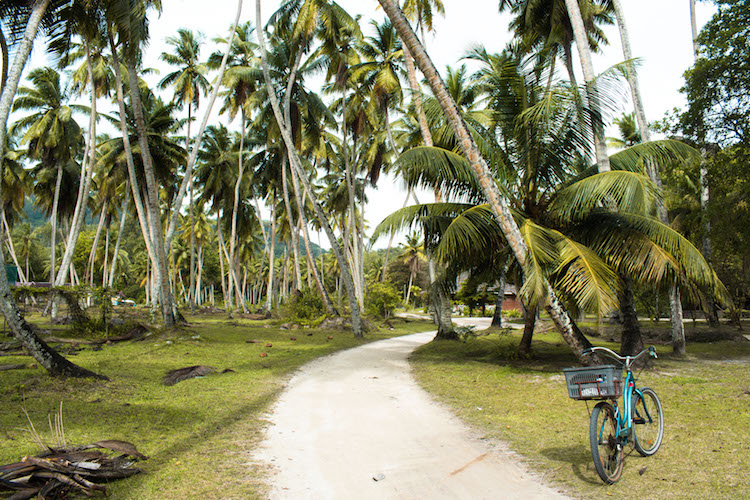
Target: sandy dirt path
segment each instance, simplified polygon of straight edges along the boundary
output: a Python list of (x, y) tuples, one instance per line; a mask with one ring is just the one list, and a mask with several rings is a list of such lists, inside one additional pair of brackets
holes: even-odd
[(271, 499), (530, 499), (565, 498), (525, 470), (513, 455), (500, 446), (487, 443), (417, 386), (410, 372), (407, 357), (417, 347), (432, 340), (434, 331), (376, 342), (319, 359), (303, 367), (290, 381), (268, 418), (271, 423), (255, 459), (272, 465), (276, 472), (271, 481)]

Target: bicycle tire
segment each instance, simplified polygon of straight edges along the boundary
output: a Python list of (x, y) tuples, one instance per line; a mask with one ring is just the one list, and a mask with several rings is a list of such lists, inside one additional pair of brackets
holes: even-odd
[(613, 484), (619, 480), (622, 474), (624, 461), (623, 448), (617, 438), (617, 420), (614, 408), (607, 402), (600, 402), (593, 409), (590, 422), (590, 441), (592, 457), (597, 474), (607, 484)]
[(644, 388), (640, 390), (642, 397), (636, 392), (633, 398), (633, 418), (634, 422), (633, 427), (634, 447), (644, 457), (652, 455), (656, 453), (662, 443), (664, 428), (663, 409), (659, 398), (655, 391), (649, 388)]

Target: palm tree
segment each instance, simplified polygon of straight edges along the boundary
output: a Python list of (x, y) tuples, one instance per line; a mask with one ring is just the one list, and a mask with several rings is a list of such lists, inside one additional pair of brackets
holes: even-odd
[[(169, 281), (167, 260), (159, 207), (158, 185), (155, 177), (153, 160), (149, 146), (138, 81), (138, 62), (143, 44), (148, 40), (147, 17), (150, 8), (159, 6), (158, 2), (150, 0), (138, 0), (135, 6), (128, 0), (111, 1), (106, 7), (110, 41), (117, 80), (118, 102), (120, 106), (121, 116), (125, 116), (124, 100), (117, 48), (113, 40), (116, 33), (123, 52), (123, 60), (127, 73), (131, 104), (136, 126), (139, 147), (143, 163), (146, 188), (145, 193), (145, 212), (140, 216), (142, 225), (146, 223), (154, 273), (159, 287), (159, 301), (165, 326), (170, 327), (175, 324), (175, 311)], [(135, 192), (138, 184), (132, 171), (131, 183)], [(124, 148), (130, 154), (130, 143)], [(136, 208), (141, 204), (136, 197)], [(128, 165), (131, 171), (132, 160)], [(128, 133), (123, 129), (123, 136)]]
[[(65, 167), (72, 167), (76, 170), (75, 160), (81, 148), (83, 138), (81, 129), (72, 117), (72, 108), (65, 103), (69, 97), (69, 90), (60, 86), (60, 76), (53, 68), (45, 67), (32, 70), (28, 77), (34, 87), (23, 87), (18, 90), (19, 96), (14, 103), (13, 110), (33, 111), (15, 123), (12, 129), (25, 132), (21, 141), (28, 144), (27, 156), (31, 159), (39, 161), (37, 178), (50, 179), (56, 172), (51, 206), (48, 211), (51, 216), (50, 282), (55, 284), (56, 254), (56, 242), (58, 215), (58, 208)], [(73, 207), (74, 203), (64, 203), (64, 207)], [(65, 193), (70, 193), (70, 186), (66, 186)]]
[[(109, 60), (103, 54), (106, 43), (102, 31), (104, 26), (103, 11), (93, 2), (86, 5), (75, 3), (65, 12), (66, 30), (51, 42), (52, 49), (62, 56), (60, 63), (61, 67), (82, 58), (84, 62), (73, 75), (73, 90), (81, 95), (88, 86), (90, 98), (89, 123), (86, 146), (81, 168), (79, 187), (71, 224), (60, 268), (67, 269), (71, 265), (76, 244), (83, 226), (85, 211), (94, 172), (96, 157), (96, 148), (97, 98), (108, 95), (113, 82), (113, 73), (108, 67)], [(62, 286), (68, 273), (62, 273), (56, 277), (55, 286)], [(70, 39), (75, 33), (81, 38), (81, 43), (77, 46)]]
[[(180, 28), (177, 36), (166, 38), (166, 43), (174, 47), (174, 54), (162, 52), (160, 59), (172, 66), (178, 66), (177, 70), (164, 77), (159, 84), (162, 89), (172, 85), (175, 89), (173, 101), (180, 106), (187, 104), (188, 110), (186, 142), (186, 148), (190, 148), (192, 115), (193, 109), (199, 107), (201, 93), (207, 93), (210, 85), (205, 76), (206, 66), (199, 62), (199, 56), (201, 41), (191, 30)], [(195, 239), (191, 228), (190, 249), (190, 277), (188, 297), (191, 311), (194, 312), (195, 307), (194, 300), (195, 262)], [(190, 193), (190, 208), (194, 203), (193, 181), (191, 178), (189, 187)], [(192, 207), (190, 213), (191, 217), (193, 213)]]
[[(252, 39), (254, 28), (247, 22), (242, 25), (238, 26), (234, 40), (231, 44), (226, 39), (216, 39), (221, 43), (228, 44), (227, 51), (229, 57), (227, 61), (228, 68), (225, 73), (223, 84), (227, 89), (225, 93), (225, 100), (221, 112), (229, 111), (230, 119), (234, 119), (239, 112), (241, 118), (240, 125), (241, 129), (236, 181), (234, 191), (234, 204), (232, 210), (232, 219), (229, 256), (234, 275), (238, 274), (238, 261), (236, 257), (237, 231), (237, 219), (239, 211), (240, 191), (245, 174), (245, 161), (243, 156), (245, 148), (246, 128), (249, 114), (248, 103), (255, 91), (260, 72), (256, 67), (254, 53), (256, 46)], [(209, 59), (209, 67), (216, 67), (223, 54), (213, 53)]]
[[(28, 58), (41, 21), (51, 4), (50, 14), (65, 3), (61, 1), (37, 0), (28, 7), (17, 4), (3, 5), (2, 16), (10, 14), (8, 19), (24, 33), (17, 48), (16, 54), (8, 72), (7, 80), (3, 78), (0, 96), (0, 158), (5, 158), (7, 122), (11, 107), (20, 79), (22, 70)], [(13, 300), (5, 273), (0, 273), (0, 307), (13, 334), (36, 360), (52, 375), (64, 375), (76, 377), (101, 377), (68, 361), (51, 348), (36, 335), (20, 313)], [(4, 260), (0, 251), (0, 267), (4, 266)], [(2, 65), (7, 66), (8, 61), (6, 56)], [(25, 24), (25, 30), (19, 28)]]
[[(352, 328), (355, 336), (362, 337), (363, 333), (359, 306), (356, 296), (352, 276), (347, 267), (346, 261), (326, 216), (319, 204), (308, 177), (301, 164), (290, 129), (290, 124), (286, 121), (277, 97), (273, 91), (267, 55), (263, 30), (259, 30), (258, 35), (261, 52), (262, 64), (265, 83), (276, 120), (285, 144), (293, 170), (301, 182), (308, 197), (313, 205), (314, 211), (328, 238), (337, 261), (339, 265), (348, 295), (352, 318)], [(261, 1), (257, 0), (256, 5), (256, 20), (261, 21)]]
[(417, 234), (414, 233), (407, 236), (406, 244), (401, 257), (404, 262), (409, 268), (410, 274), (405, 303), (408, 308), (412, 285), (414, 277), (418, 274), (420, 262), (424, 257), (424, 245), (421, 243)]
[[(520, 265), (525, 268), (527, 264), (527, 248), (518, 226), (512, 217), (508, 205), (491, 176), (490, 171), (477, 146), (467, 129), (455, 103), (447, 92), (446, 88), (432, 62), (396, 4), (391, 0), (378, 0), (401, 37), (402, 41), (409, 49), (426, 78), (454, 131), (463, 154), (469, 163), (509, 246)], [(564, 338), (579, 358), (583, 357), (583, 351), (591, 345), (588, 341), (574, 326), (558, 297), (554, 293), (550, 285), (546, 282), (547, 298), (547, 309)]]

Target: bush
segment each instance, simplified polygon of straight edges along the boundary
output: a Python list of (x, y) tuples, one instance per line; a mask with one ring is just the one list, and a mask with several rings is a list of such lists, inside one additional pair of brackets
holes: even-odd
[(326, 314), (325, 304), (322, 298), (317, 292), (310, 289), (304, 289), (294, 296), (291, 299), (284, 307), (284, 314), (288, 319), (302, 323), (307, 324), (315, 323), (321, 320)]
[(377, 282), (369, 286), (368, 291), (368, 301), (366, 305), (368, 314), (381, 317), (387, 319), (393, 311), (401, 302), (400, 294), (393, 284), (389, 282)]
[(502, 312), (502, 317), (505, 318), (522, 318), (522, 312), (516, 309), (512, 309), (506, 310), (504, 309)]

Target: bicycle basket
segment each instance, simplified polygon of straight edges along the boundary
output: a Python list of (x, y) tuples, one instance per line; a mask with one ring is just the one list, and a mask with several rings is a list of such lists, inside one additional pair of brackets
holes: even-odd
[(566, 382), (570, 398), (581, 400), (618, 398), (622, 393), (622, 368), (611, 365), (598, 366), (581, 368), (571, 368), (562, 370), (566, 378)]

